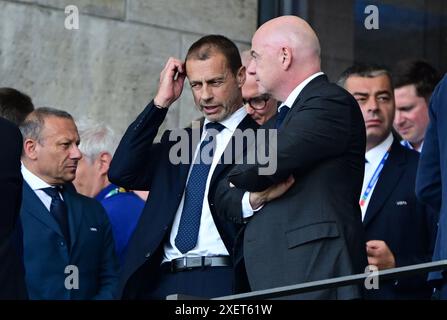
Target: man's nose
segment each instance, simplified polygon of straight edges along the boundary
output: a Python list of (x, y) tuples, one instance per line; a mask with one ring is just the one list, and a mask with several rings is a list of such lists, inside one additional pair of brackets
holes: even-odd
[(246, 105), (246, 109), (247, 113), (251, 115), (252, 114), (253, 114), (255, 110), (247, 103)]

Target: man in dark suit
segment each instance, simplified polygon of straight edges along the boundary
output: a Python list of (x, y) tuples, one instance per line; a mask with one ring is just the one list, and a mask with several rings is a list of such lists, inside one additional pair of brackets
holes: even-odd
[[(278, 128), (277, 143), (277, 171), (270, 175), (260, 175), (261, 165), (238, 165), (230, 172), (229, 181), (240, 190), (250, 191), (249, 197), (252, 210), (262, 208), (251, 216), (243, 215), (228, 201), (222, 201), (218, 206), (222, 214), (237, 222), (249, 219), (245, 229), (243, 241), (243, 253), (249, 284), (252, 290), (258, 290), (330, 278), (364, 272), (367, 263), (364, 248), (360, 209), (358, 203), (363, 174), (365, 132), (360, 111), (355, 101), (349, 93), (334, 84), (329, 83), (327, 78), (320, 70), (320, 48), (318, 39), (311, 27), (303, 20), (294, 16), (284, 16), (268, 21), (257, 30), (252, 40), (252, 58), (247, 72), (257, 77), (261, 93), (271, 94), (277, 101), (282, 101), (278, 116), (265, 124), (266, 129)], [(340, 287), (301, 295), (294, 298), (323, 299), (347, 299), (360, 297), (361, 289), (357, 286)], [(287, 192), (277, 199), (267, 203), (263, 191), (287, 179), (292, 174), (295, 182)], [(227, 191), (217, 192), (222, 199), (226, 199)]]
[(118, 261), (115, 254), (111, 228), (106, 214), (99, 202), (77, 193), (70, 181), (74, 180), (78, 161), (82, 157), (78, 148), (79, 138), (73, 118), (67, 112), (50, 108), (38, 108), (29, 115), (20, 127), (24, 139), (22, 161), (22, 174), (25, 181), (23, 188), (23, 200), (21, 210), (21, 220), (23, 228), (25, 271), (27, 287), (30, 299), (115, 299), (118, 280)]
[[(416, 192), (419, 199), (428, 206), (439, 213), (438, 231), (436, 241), (433, 257), (433, 261), (447, 259), (447, 156), (447, 126), (445, 122), (447, 118), (447, 76), (446, 74), (434, 91), (430, 102), (429, 109), (430, 122), (425, 137), (424, 144), (417, 174), (416, 187)], [(435, 282), (441, 299), (447, 300), (447, 271), (431, 273), (429, 279)]]
[[(342, 75), (339, 83), (352, 94), (359, 104), (364, 118), (367, 134), (365, 173), (360, 203), (367, 241), (366, 246), (369, 264), (375, 266), (380, 270), (414, 264), (428, 262), (431, 258), (436, 230), (437, 215), (428, 210), (417, 200), (414, 190), (419, 154), (402, 146), (392, 133), (392, 128), (395, 112), (395, 105), (391, 75), (385, 68), (373, 65), (356, 65), (347, 69)], [(417, 276), (396, 280), (381, 282), (379, 290), (367, 290), (367, 297), (373, 299), (430, 299), (432, 291), (427, 282), (425, 273)]]
[(1, 207), (0, 212), (0, 300), (9, 299), (26, 299), (26, 289), (24, 279), (24, 273), (23, 262), (20, 257), (22, 242), (18, 234), (15, 233), (18, 221), (22, 196), (21, 193), (23, 180), (20, 171), (20, 159), (22, 148), (22, 138), (19, 129), (12, 122), (0, 117), (0, 148), (2, 152), (0, 159), (0, 203)]
[[(237, 229), (234, 224), (216, 215), (213, 194), (218, 181), (227, 173), (233, 160), (224, 157), (227, 147), (231, 149), (235, 131), (258, 128), (243, 107), (241, 88), (245, 80), (245, 69), (242, 65), (238, 50), (234, 43), (222, 36), (212, 35), (201, 38), (190, 47), (185, 62), (170, 58), (161, 74), (159, 88), (155, 97), (127, 130), (114, 156), (109, 172), (111, 182), (129, 189), (151, 190), (146, 205), (129, 245), (121, 277), (121, 287), (124, 299), (164, 299), (167, 295), (177, 293), (203, 297), (211, 297), (227, 295), (233, 292), (233, 272), (231, 256), (233, 251), (233, 242)], [(189, 81), (196, 105), (205, 117), (199, 128), (189, 128), (165, 132), (160, 143), (154, 143), (154, 139), (172, 103), (180, 97), (186, 75)], [(205, 151), (205, 144), (213, 145), (211, 154)], [(237, 201), (242, 202), (242, 194)]]

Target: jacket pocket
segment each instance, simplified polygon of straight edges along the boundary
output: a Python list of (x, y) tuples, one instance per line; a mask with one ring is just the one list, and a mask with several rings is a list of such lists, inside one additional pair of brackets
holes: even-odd
[(286, 231), (286, 236), (288, 244), (288, 248), (292, 248), (303, 244), (322, 239), (327, 238), (335, 238), (339, 236), (339, 232), (335, 221), (330, 221), (326, 222), (317, 223), (300, 227), (292, 230)]

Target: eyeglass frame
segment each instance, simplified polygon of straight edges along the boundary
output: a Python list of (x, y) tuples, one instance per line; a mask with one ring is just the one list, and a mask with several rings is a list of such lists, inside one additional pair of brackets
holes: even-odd
[[(267, 103), (267, 101), (271, 99), (271, 96), (267, 94), (264, 94), (262, 95), (247, 99), (243, 99), (244, 104), (248, 104), (252, 109), (256, 110), (260, 110), (264, 109)], [(259, 101), (256, 103), (260, 106), (255, 106), (251, 103), (255, 100), (255, 101)], [(259, 105), (263, 104), (262, 105), (262, 106)]]

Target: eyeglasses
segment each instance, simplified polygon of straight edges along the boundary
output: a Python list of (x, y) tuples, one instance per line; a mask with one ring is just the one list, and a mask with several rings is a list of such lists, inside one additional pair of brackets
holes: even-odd
[(248, 99), (244, 99), (243, 101), (245, 104), (249, 104), (252, 109), (258, 110), (263, 109), (266, 105), (267, 102), (270, 98), (270, 96), (265, 94), (260, 96)]

